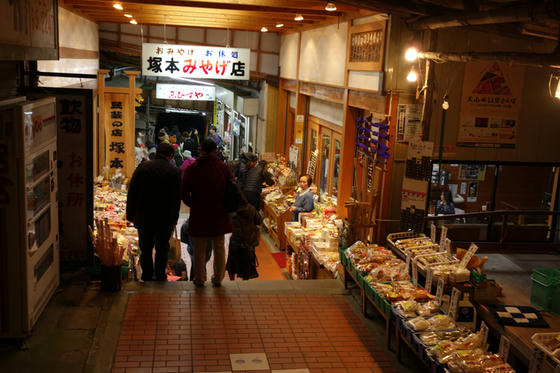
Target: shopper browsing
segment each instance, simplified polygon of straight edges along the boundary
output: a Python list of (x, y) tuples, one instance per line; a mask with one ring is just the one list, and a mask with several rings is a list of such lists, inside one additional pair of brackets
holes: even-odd
[(197, 287), (203, 287), (206, 280), (205, 255), (206, 241), (212, 239), (214, 259), (213, 266), (214, 273), (211, 280), (214, 287), (220, 286), (225, 274), (225, 257), (224, 234), (232, 232), (232, 226), (230, 217), (223, 203), (223, 198), (227, 182), (232, 176), (228, 166), (217, 157), (217, 144), (210, 138), (206, 138), (201, 145), (201, 156), (185, 170), (181, 187), (181, 198), (186, 205), (190, 207), (190, 216), (188, 232), (194, 244), (194, 282)]
[[(155, 281), (166, 281), (166, 275), (165, 271), (168, 257), (170, 238), (179, 216), (180, 200), (180, 177), (179, 170), (170, 163), (173, 158), (174, 150), (170, 144), (162, 142), (158, 145), (154, 159), (143, 162), (137, 167), (131, 178), (127, 196), (126, 219), (133, 222), (138, 231), (140, 253), (140, 262), (142, 269), (142, 281), (152, 281), (155, 273)], [(155, 244), (155, 266), (151, 256)]]
[(299, 191), (297, 195), (293, 205), (290, 207), (290, 211), (292, 211), (292, 221), (298, 221), (299, 213), (302, 212), (311, 212), (314, 208), (314, 202), (313, 195), (310, 190), (312, 180), (311, 176), (307, 174), (304, 174), (300, 176), (298, 184), (299, 186)]
[(273, 185), (274, 181), (271, 174), (265, 169), (265, 163), (257, 163), (258, 159), (256, 155), (252, 153), (247, 153), (246, 158), (248, 159), (247, 166), (248, 168), (243, 182), (242, 189), (249, 203), (258, 211), (261, 209), (261, 196), (263, 183), (265, 183), (269, 186)]

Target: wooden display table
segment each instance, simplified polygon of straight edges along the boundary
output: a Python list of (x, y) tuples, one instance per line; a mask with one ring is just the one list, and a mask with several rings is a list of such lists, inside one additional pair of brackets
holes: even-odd
[(291, 220), (292, 213), (289, 209), (282, 213), (278, 213), (276, 209), (269, 205), (270, 204), (264, 203), (264, 217), (269, 219), (270, 225), (266, 227), (279, 250), (286, 250), (286, 238), (284, 230), (284, 223)]
[[(309, 264), (308, 271), (309, 275), (308, 279), (335, 279), (335, 274), (330, 271), (320, 264), (318, 260), (313, 253), (309, 250), (305, 249), (292, 240), (287, 239), (287, 250), (286, 248), (287, 263), (290, 263), (290, 259), (292, 252), (298, 254), (302, 251), (307, 255)], [(297, 267), (302, 263), (297, 263), (296, 266)], [(300, 255), (296, 255), (297, 258)]]

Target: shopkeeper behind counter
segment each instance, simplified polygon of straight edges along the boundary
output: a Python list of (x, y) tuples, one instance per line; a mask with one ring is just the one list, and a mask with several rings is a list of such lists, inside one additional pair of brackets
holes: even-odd
[(302, 212), (311, 212), (314, 208), (314, 200), (313, 195), (310, 189), (312, 182), (311, 176), (307, 174), (304, 174), (300, 176), (298, 184), (299, 186), (299, 191), (296, 197), (294, 202), (290, 208), (290, 211), (292, 211), (292, 221), (298, 221), (299, 213)]

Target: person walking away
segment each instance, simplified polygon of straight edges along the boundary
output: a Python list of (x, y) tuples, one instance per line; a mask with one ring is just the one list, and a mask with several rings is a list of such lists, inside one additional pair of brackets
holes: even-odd
[(226, 269), (231, 280), (234, 280), (236, 276), (245, 280), (258, 277), (257, 266), (257, 261), (255, 252), (255, 248), (259, 243), (259, 230), (258, 225), (262, 224), (262, 218), (255, 208), (245, 200), (245, 204), (236, 211), (232, 216), (233, 232), (229, 242), (229, 248)]
[(217, 132), (217, 128), (214, 126), (210, 126), (209, 131), (209, 137), (216, 143), (217, 147), (219, 147), (223, 144), (223, 140), (222, 139)]
[(306, 174), (302, 174), (299, 179), (298, 186), (299, 184), (299, 190), (294, 202), (290, 208), (290, 211), (292, 211), (292, 221), (298, 221), (300, 211), (301, 212), (311, 212), (314, 208), (314, 202), (313, 195), (310, 190), (310, 187), (312, 183), (312, 179), (310, 175)]
[[(179, 169), (171, 164), (174, 152), (173, 148), (169, 143), (161, 142), (157, 148), (155, 158), (141, 163), (135, 170), (130, 180), (127, 198), (126, 213), (126, 220), (133, 222), (138, 231), (140, 254), (140, 262), (142, 270), (142, 281), (152, 281), (155, 277), (155, 281), (166, 281), (166, 275), (165, 271), (168, 257), (170, 237), (179, 217), (180, 201), (180, 178)], [(151, 257), (155, 243), (155, 266)]]
[(274, 181), (271, 174), (267, 171), (262, 163), (257, 163), (258, 159), (256, 155), (252, 153), (247, 153), (246, 156), (248, 160), (247, 164), (248, 168), (247, 172), (241, 187), (249, 203), (258, 211), (261, 209), (261, 195), (263, 182), (270, 186), (274, 184)]
[(192, 165), (186, 168), (181, 185), (181, 198), (186, 205), (190, 207), (190, 218), (188, 232), (194, 244), (194, 282), (197, 287), (203, 287), (206, 280), (206, 271), (204, 258), (206, 243), (209, 238), (212, 239), (214, 260), (213, 265), (213, 274), (211, 281), (214, 287), (220, 287), (225, 273), (225, 258), (224, 235), (233, 231), (230, 217), (223, 203), (223, 198), (227, 181), (233, 177), (228, 166), (217, 157), (217, 144), (210, 138), (206, 138), (201, 145), (201, 154)]
[(189, 137), (186, 141), (184, 146), (184, 150), (188, 150), (190, 151), (193, 158), (197, 158), (199, 155), (199, 150), (198, 131), (195, 129), (191, 129), (189, 133), (188, 132)]
[[(187, 218), (184, 222), (181, 227), (181, 233), (180, 240), (187, 245), (187, 252), (190, 256), (191, 264), (189, 275), (188, 277), (189, 281), (194, 281), (194, 253), (193, 244), (188, 232), (189, 223)], [(210, 260), (212, 253), (212, 240), (208, 239), (206, 246), (206, 256), (205, 265)]]

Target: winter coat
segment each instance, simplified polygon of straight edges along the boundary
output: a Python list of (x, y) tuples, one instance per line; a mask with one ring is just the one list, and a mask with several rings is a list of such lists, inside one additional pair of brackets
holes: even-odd
[(144, 229), (148, 228), (157, 230), (161, 229), (170, 230), (176, 223), (179, 217), (180, 201), (180, 183), (181, 183), (179, 170), (175, 167), (166, 159), (156, 157), (155, 159), (143, 162), (136, 168), (131, 178), (128, 190), (126, 210), (126, 216), (127, 220), (132, 221), (137, 228)]
[(314, 204), (313, 195), (309, 189), (302, 193), (298, 193), (295, 199), (293, 206), (297, 208), (293, 211), (292, 216), (292, 221), (298, 221), (299, 213), (302, 212), (311, 212), (314, 208)]
[(258, 165), (254, 167), (247, 170), (244, 182), (242, 187), (244, 191), (256, 191), (260, 194), (262, 187), (263, 182), (270, 186), (274, 184), (274, 181), (271, 174), (267, 171), (262, 167), (262, 166)]
[(232, 178), (231, 172), (228, 166), (218, 158), (214, 153), (210, 155), (202, 155), (191, 165), (185, 170), (181, 186), (181, 198), (186, 205), (190, 207), (190, 220), (188, 233), (192, 236), (199, 237), (211, 237), (221, 235), (232, 232), (232, 224), (229, 214), (225, 208), (223, 201), (223, 196), (228, 178)]
[(257, 246), (259, 243), (259, 230), (257, 226), (262, 223), (262, 219), (260, 215), (251, 204), (246, 204), (246, 205), (238, 209), (232, 216), (233, 231), (231, 239), (236, 239), (245, 242), (253, 247)]
[(197, 158), (199, 155), (199, 147), (198, 142), (194, 135), (193, 136), (186, 140), (183, 146), (184, 151), (185, 150), (189, 150), (190, 151), (193, 158)]

